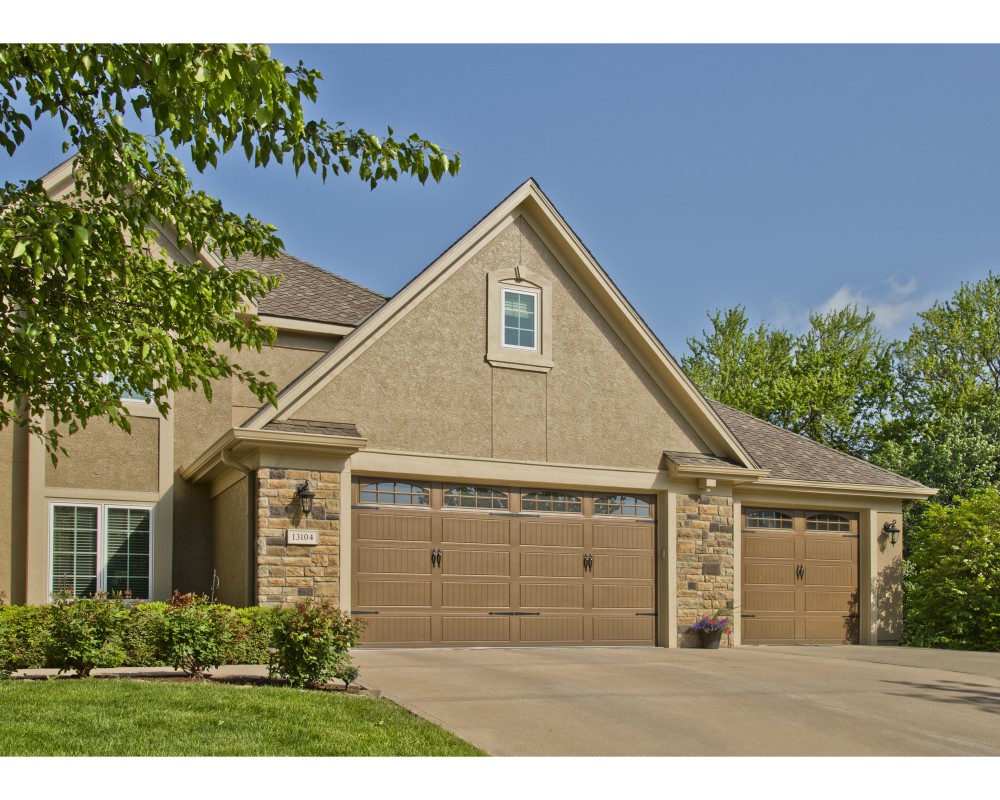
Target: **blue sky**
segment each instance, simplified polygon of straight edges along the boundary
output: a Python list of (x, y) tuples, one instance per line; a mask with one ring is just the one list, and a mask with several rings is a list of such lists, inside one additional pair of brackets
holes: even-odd
[[(1000, 46), (540, 45), (280, 45), (272, 52), (287, 63), (301, 60), (325, 74), (315, 114), (381, 133), (389, 123), (402, 135), (415, 131), (463, 155), (460, 176), (422, 187), (410, 179), (370, 191), (354, 176), (320, 180), (276, 165), (255, 171), (234, 153), (218, 170), (195, 176), (196, 185), (219, 197), (233, 211), (248, 212), (277, 225), (289, 252), (384, 293), (396, 291), (521, 182), (532, 175), (675, 357), (686, 354), (685, 338), (703, 331), (707, 310), (745, 304), (751, 319), (799, 329), (809, 313), (855, 302), (873, 307), (887, 336), (904, 336), (916, 312), (1000, 265), (1000, 83)], [(12, 159), (0, 155), (0, 179), (37, 176), (63, 159), (58, 132), (42, 130)]]

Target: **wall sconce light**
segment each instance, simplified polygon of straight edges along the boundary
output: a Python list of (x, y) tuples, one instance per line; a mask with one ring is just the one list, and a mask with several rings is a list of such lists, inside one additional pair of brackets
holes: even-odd
[(311, 514), (315, 493), (309, 489), (309, 481), (304, 481), (297, 489), (295, 497), (299, 502), (302, 512), (306, 517)]
[(897, 526), (895, 519), (890, 522), (887, 522), (883, 524), (882, 532), (890, 537), (890, 541), (893, 546), (897, 544), (899, 535), (901, 531)]

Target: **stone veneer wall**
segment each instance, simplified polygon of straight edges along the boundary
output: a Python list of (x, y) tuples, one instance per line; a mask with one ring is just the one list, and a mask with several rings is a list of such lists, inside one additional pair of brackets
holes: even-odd
[[(262, 606), (291, 605), (307, 597), (318, 597), (339, 605), (340, 573), (340, 474), (335, 472), (284, 469), (271, 467), (257, 469), (257, 603)], [(290, 529), (318, 530), (320, 541), (319, 545), (286, 545), (286, 532)], [(311, 517), (305, 518), (295, 497), (298, 486), (307, 479), (315, 495)]]
[(700, 616), (720, 606), (734, 601), (734, 526), (732, 497), (703, 494), (678, 494), (676, 500), (677, 528), (677, 618), (679, 647), (700, 646), (698, 635), (690, 632), (690, 627)]

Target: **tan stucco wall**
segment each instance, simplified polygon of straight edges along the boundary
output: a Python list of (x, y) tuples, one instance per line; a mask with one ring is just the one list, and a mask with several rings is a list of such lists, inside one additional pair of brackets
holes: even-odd
[(218, 577), (217, 599), (221, 602), (240, 607), (249, 605), (251, 601), (248, 580), (249, 567), (248, 502), (248, 480), (243, 478), (221, 493), (212, 500), (212, 513), (214, 533), (213, 542), (214, 567)]
[[(902, 635), (903, 619), (902, 593), (903, 516), (901, 512), (879, 513), (877, 517), (877, 541), (876, 572), (874, 586), (874, 593), (878, 609), (876, 616), (878, 643), (899, 643)], [(894, 521), (901, 531), (896, 545), (892, 545), (888, 536), (881, 533), (883, 524)]]
[(45, 479), (47, 487), (152, 492), (158, 489), (159, 420), (152, 418), (132, 416), (130, 435), (104, 420), (92, 420), (86, 428), (62, 440), (69, 454), (60, 456), (57, 467), (48, 460), (45, 470)]
[(25, 603), (25, 575), (27, 536), (27, 431), (16, 426), (8, 426), (0, 431), (0, 588), (9, 603)]
[(180, 477), (180, 470), (196, 458), (231, 427), (231, 390), (227, 382), (219, 380), (212, 383), (213, 399), (210, 404), (201, 393), (183, 392), (176, 394), (174, 400), (174, 518), (173, 563), (174, 588), (201, 593), (210, 592), (213, 557), (212, 529), (213, 513), (208, 486), (189, 484)]
[[(524, 219), (520, 230), (514, 221), (294, 414), (301, 418), (358, 423), (373, 448), (479, 457), (657, 469), (664, 449), (699, 451), (707, 448)], [(523, 268), (552, 283), (553, 332), (552, 351), (555, 366), (548, 373), (514, 371), (491, 367), (487, 362), (487, 277), (490, 272), (519, 265)]]
[[(302, 373), (327, 351), (320, 349), (305, 349), (304, 342), (302, 347), (276, 347), (263, 350), (259, 353), (254, 351), (245, 351), (231, 354), (230, 358), (245, 369), (256, 371), (262, 370), (268, 372), (268, 380), (273, 381), (280, 390)], [(235, 407), (248, 407), (256, 411), (262, 404), (243, 383), (233, 380), (232, 403)]]

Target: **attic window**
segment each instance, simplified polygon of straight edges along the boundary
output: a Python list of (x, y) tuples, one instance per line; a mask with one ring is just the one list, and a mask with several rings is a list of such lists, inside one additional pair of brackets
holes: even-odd
[(494, 367), (541, 372), (552, 370), (552, 284), (546, 277), (521, 268), (509, 268), (490, 272), (487, 277), (487, 346), (486, 361)]
[(538, 309), (539, 291), (530, 289), (517, 289), (504, 286), (501, 288), (502, 306), (503, 347), (530, 350), (537, 350), (538, 328)]

